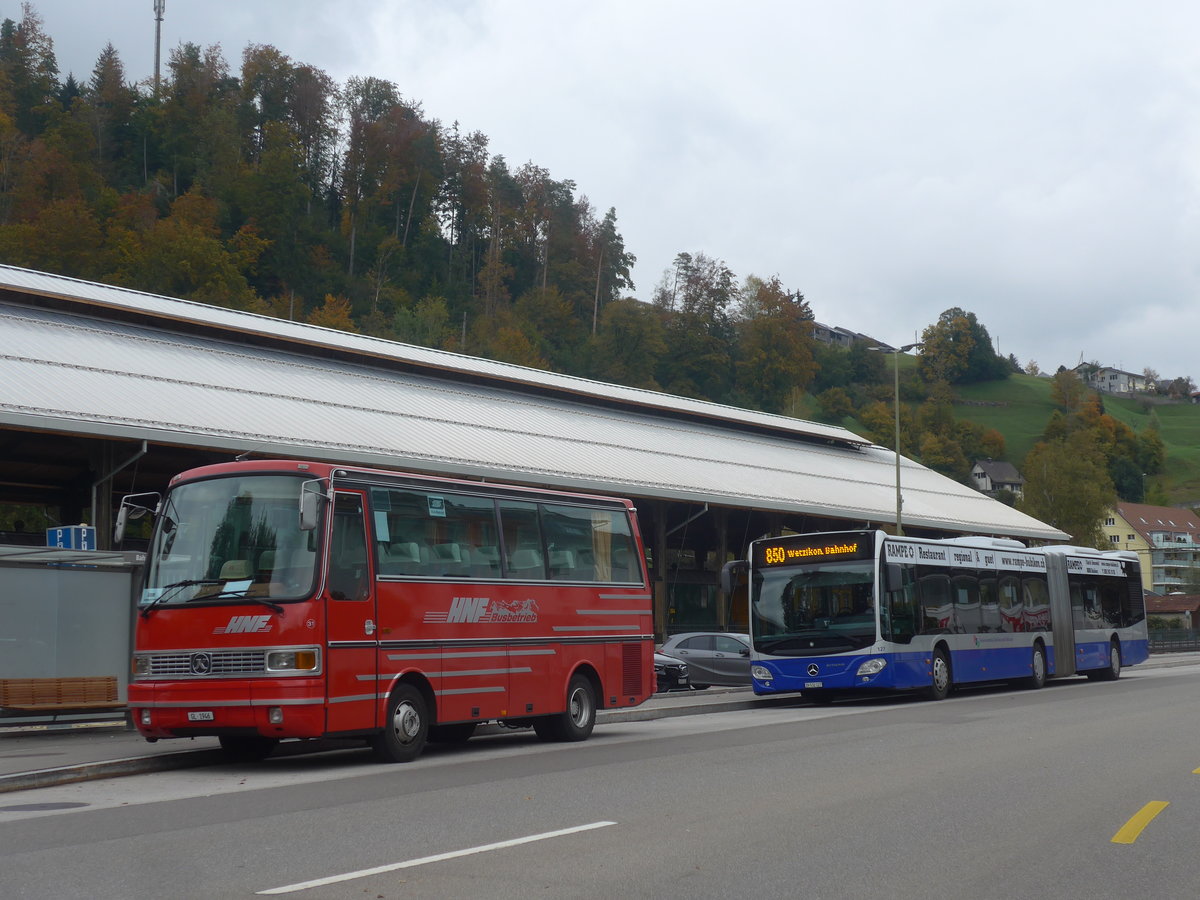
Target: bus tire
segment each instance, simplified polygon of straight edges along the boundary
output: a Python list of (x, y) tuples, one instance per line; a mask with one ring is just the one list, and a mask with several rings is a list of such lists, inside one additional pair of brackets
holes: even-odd
[(219, 736), (219, 743), (225, 756), (234, 761), (241, 762), (253, 762), (265, 759), (275, 750), (279, 743), (279, 739), (263, 736)]
[(567, 708), (563, 713), (538, 718), (533, 721), (534, 730), (540, 739), (548, 741), (565, 742), (576, 742), (586, 740), (593, 730), (596, 718), (596, 693), (591, 681), (583, 674), (577, 673), (571, 677), (566, 696)]
[(468, 722), (443, 725), (435, 725), (430, 728), (428, 739), (430, 743), (461, 744), (469, 740), (475, 732), (477, 723)]
[(1043, 688), (1047, 679), (1047, 664), (1045, 648), (1040, 643), (1034, 645), (1031, 661), (1031, 675), (1025, 679), (1025, 686), (1034, 690)]
[(931, 700), (938, 701), (946, 699), (953, 686), (953, 680), (950, 659), (944, 648), (939, 646), (934, 651), (931, 661), (931, 684), (928, 690), (928, 695)]
[(1104, 668), (1085, 673), (1089, 679), (1103, 681), (1115, 681), (1119, 679), (1122, 667), (1119, 643), (1114, 639), (1110, 642), (1109, 659), (1109, 665)]
[(394, 763), (410, 762), (419, 756), (427, 742), (430, 726), (429, 715), (425, 698), (417, 688), (410, 684), (403, 683), (396, 686), (389, 699), (385, 727), (372, 738), (372, 748), (377, 759), (383, 762)]

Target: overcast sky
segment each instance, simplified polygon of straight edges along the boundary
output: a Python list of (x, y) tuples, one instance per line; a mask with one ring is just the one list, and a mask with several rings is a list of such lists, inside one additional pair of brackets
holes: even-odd
[[(600, 215), (614, 206), (627, 249), (637, 256), (635, 295), (646, 301), (678, 252), (702, 253), (724, 261), (738, 277), (779, 275), (786, 286), (804, 292), (819, 321), (869, 333), (893, 344), (908, 342), (948, 307), (974, 311), (1004, 353), (1051, 370), (1088, 359), (1134, 371), (1200, 377), (1200, 4), (1193, 2), (854, 0), (719, 3), (706, 0), (166, 0), (162, 57), (182, 42), (219, 45), (235, 73), (247, 43), (268, 44), (342, 82), (354, 75), (387, 78), (434, 119), (484, 133), (513, 169), (531, 160), (559, 180), (573, 180)], [(105, 42), (114, 43), (133, 81), (153, 76), (154, 0), (40, 0), (34, 4), (54, 42), (61, 71), (85, 80)], [(3, 2), (4, 17), (20, 18), (19, 4)]]

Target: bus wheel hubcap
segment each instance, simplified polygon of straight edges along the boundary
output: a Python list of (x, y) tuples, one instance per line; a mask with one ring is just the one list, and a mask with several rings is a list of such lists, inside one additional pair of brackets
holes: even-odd
[(417, 735), (420, 729), (420, 718), (411, 705), (405, 703), (398, 706), (394, 715), (394, 729), (398, 737), (405, 741), (410, 741)]

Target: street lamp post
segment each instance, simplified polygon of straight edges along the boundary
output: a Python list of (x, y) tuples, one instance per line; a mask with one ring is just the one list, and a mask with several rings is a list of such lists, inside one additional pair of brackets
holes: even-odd
[(896, 509), (896, 536), (903, 536), (902, 523), (902, 502), (900, 450), (899, 378), (899, 355), (920, 346), (919, 342), (901, 346), (897, 348), (879, 347), (871, 348), (882, 352), (891, 353), (894, 357), (894, 380), (895, 466)]

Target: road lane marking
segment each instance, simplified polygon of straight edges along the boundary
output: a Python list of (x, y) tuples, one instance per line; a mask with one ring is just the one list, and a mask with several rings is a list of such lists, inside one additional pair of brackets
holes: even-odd
[(1152, 801), (1144, 806), (1141, 810), (1128, 820), (1125, 824), (1112, 838), (1111, 842), (1121, 844), (1133, 844), (1151, 821), (1170, 804), (1164, 801)]
[(602, 821), (583, 825), (464, 849), (318, 879), (256, 892), (260, 895), (276, 895), (296, 892), (308, 889), (432, 863), (554, 838), (610, 826), (617, 823), (610, 821)]

